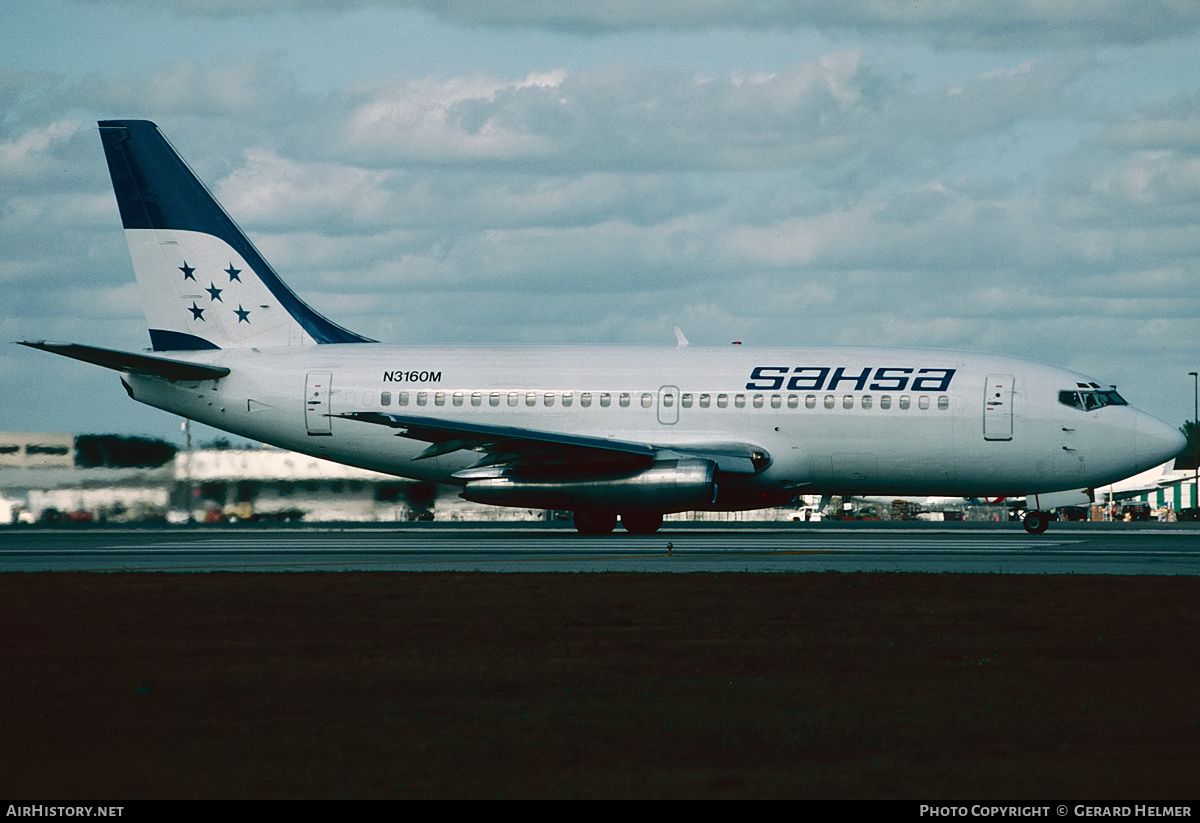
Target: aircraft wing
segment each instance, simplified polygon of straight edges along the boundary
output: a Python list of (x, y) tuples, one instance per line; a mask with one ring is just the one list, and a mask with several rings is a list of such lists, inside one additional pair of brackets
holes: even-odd
[(374, 412), (350, 412), (333, 416), (355, 421), (387, 426), (398, 430), (396, 435), (431, 443), (416, 459), (424, 459), (460, 450), (481, 451), (481, 457), (468, 471), (495, 466), (545, 466), (593, 463), (625, 463), (646, 465), (656, 460), (685, 456), (711, 460), (725, 472), (754, 474), (769, 464), (769, 456), (760, 448), (742, 443), (706, 443), (690, 445), (660, 445), (579, 434), (552, 432), (518, 427), (451, 421), (435, 418)]

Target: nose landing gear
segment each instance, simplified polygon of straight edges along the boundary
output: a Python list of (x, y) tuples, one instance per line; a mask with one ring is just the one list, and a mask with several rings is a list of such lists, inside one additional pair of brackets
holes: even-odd
[(1026, 531), (1031, 534), (1042, 534), (1048, 529), (1050, 521), (1050, 517), (1049, 513), (1042, 511), (1032, 510), (1028, 511), (1023, 521), (1023, 525)]

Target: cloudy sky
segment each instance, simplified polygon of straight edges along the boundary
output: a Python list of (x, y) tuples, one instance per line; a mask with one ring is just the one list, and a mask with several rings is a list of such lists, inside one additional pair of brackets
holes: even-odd
[[(149, 344), (94, 121), (109, 118), (154, 119), (296, 292), (332, 319), (369, 336), (395, 343), (480, 342), (674, 345), (673, 325), (699, 344), (860, 344), (950, 347), (1018, 354), (1077, 368), (1119, 388), (1132, 402), (1178, 424), (1192, 415), (1200, 289), (1200, 8), (1193, 0), (809, 0), (510, 0), (5, 0), (0, 39), (0, 340), (55, 339), (136, 350)], [(6, 343), (0, 347), (0, 429), (138, 433), (179, 440), (178, 419), (127, 400), (115, 374)]]

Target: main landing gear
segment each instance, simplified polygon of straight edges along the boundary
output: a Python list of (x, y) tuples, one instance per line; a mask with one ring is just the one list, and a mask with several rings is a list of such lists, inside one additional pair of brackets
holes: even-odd
[(1032, 510), (1027, 512), (1023, 522), (1024, 529), (1031, 534), (1041, 534), (1045, 532), (1049, 526), (1050, 520), (1050, 514), (1047, 512)]
[[(617, 520), (617, 512), (586, 510), (573, 512), (573, 521), (576, 528), (581, 534), (592, 535), (601, 535), (610, 533), (614, 530)], [(631, 534), (648, 535), (658, 531), (663, 521), (663, 514), (659, 512), (632, 511), (621, 513), (620, 518), (623, 527)]]

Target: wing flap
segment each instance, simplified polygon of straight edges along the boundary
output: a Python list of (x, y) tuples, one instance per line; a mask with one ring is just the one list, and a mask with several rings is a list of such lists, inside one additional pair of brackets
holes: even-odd
[(398, 430), (397, 435), (432, 443), (418, 458), (427, 458), (459, 450), (476, 450), (485, 452), (485, 458), (479, 465), (520, 462), (532, 459), (542, 462), (579, 459), (588, 451), (646, 459), (654, 458), (657, 451), (646, 444), (591, 436), (548, 432), (517, 427), (442, 420), (436, 418), (368, 412), (352, 412), (334, 415), (341, 418), (387, 426)]
[(546, 431), (517, 427), (375, 412), (351, 412), (333, 415), (340, 418), (396, 428), (398, 435), (430, 443), (417, 459), (429, 458), (461, 450), (479, 451), (483, 455), (468, 471), (497, 466), (547, 466), (563, 464), (630, 462), (642, 463), (684, 457), (712, 460), (722, 472), (741, 474), (757, 474), (770, 463), (770, 457), (762, 448), (740, 443), (713, 443), (660, 445), (579, 434)]

